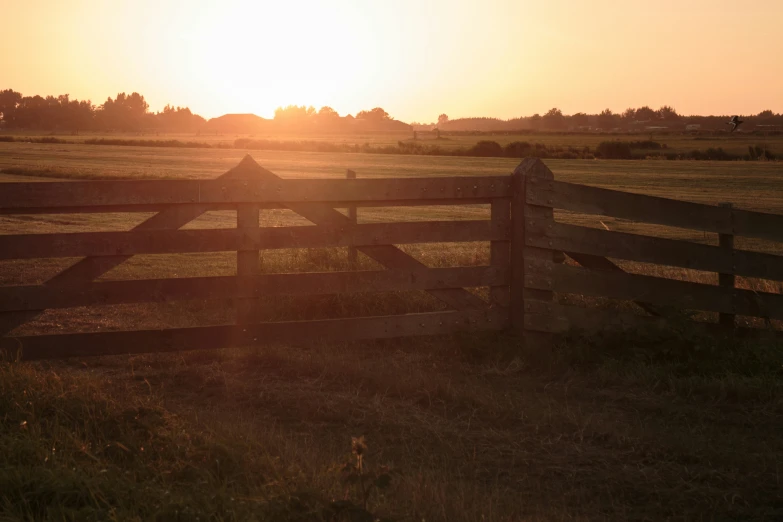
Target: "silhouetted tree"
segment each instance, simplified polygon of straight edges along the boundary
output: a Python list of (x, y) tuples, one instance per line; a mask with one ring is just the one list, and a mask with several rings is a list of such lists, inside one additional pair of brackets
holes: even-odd
[(195, 131), (205, 123), (205, 119), (200, 116), (193, 114), (188, 107), (174, 107), (170, 105), (166, 105), (163, 110), (155, 115), (156, 127), (162, 130), (172, 132), (191, 132)]
[(582, 112), (580, 112), (571, 116), (570, 119), (571, 124), (577, 127), (581, 127), (589, 125), (589, 118), (587, 114)]
[(561, 129), (565, 127), (565, 119), (563, 115), (561, 110), (557, 108), (552, 108), (542, 118), (545, 128), (556, 130)]
[(13, 126), (16, 109), (22, 98), (22, 94), (11, 89), (0, 91), (0, 119), (9, 126)]
[(637, 121), (642, 122), (655, 119), (657, 118), (658, 114), (648, 106), (644, 106), (639, 108), (635, 112), (635, 117)]
[(676, 121), (681, 117), (677, 113), (675, 109), (671, 106), (665, 105), (660, 108), (657, 112), (658, 117), (666, 121)]
[(536, 113), (529, 118), (530, 127), (534, 130), (538, 130), (540, 128), (541, 124), (542, 117), (537, 113)]
[(289, 105), (284, 108), (278, 107), (275, 111), (274, 119), (277, 121), (285, 121), (302, 120), (315, 114), (315, 108), (305, 106)]
[(110, 96), (99, 109), (96, 115), (96, 119), (103, 128), (122, 130), (139, 130), (145, 127), (145, 123), (151, 123), (144, 117), (148, 115), (149, 106), (143, 96), (136, 92), (131, 94), (119, 93), (113, 101)]
[(388, 113), (384, 109), (377, 107), (369, 111), (361, 111), (356, 114), (356, 119), (363, 119), (367, 120), (380, 121), (387, 120), (391, 119)]
[(438, 126), (441, 126), (445, 124), (449, 121), (449, 118), (447, 114), (443, 113), (438, 116)]
[(323, 106), (318, 112), (318, 116), (322, 118), (339, 118), (339, 113), (332, 108), (327, 106)]
[(615, 128), (617, 124), (619, 119), (618, 115), (615, 115), (609, 108), (605, 109), (599, 114), (597, 119), (599, 127), (604, 130), (609, 130)]

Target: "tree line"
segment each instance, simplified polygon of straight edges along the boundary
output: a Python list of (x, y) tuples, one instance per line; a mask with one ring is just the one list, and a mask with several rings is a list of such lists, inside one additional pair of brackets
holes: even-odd
[(0, 127), (7, 129), (62, 131), (103, 131), (224, 132), (228, 118), (230, 130), (237, 132), (278, 131), (283, 130), (298, 131), (411, 130), (409, 125), (393, 119), (383, 108), (378, 107), (342, 117), (332, 107), (323, 107), (318, 111), (313, 107), (292, 105), (276, 108), (273, 121), (257, 117), (248, 120), (245, 115), (228, 115), (208, 121), (187, 108), (168, 105), (160, 112), (151, 112), (144, 96), (136, 92), (130, 94), (120, 93), (114, 98), (109, 97), (103, 104), (95, 105), (89, 100), (72, 100), (68, 94), (56, 96), (25, 96), (11, 89), (0, 90)]
[(154, 130), (187, 132), (194, 131), (206, 122), (204, 118), (192, 113), (188, 107), (176, 107), (168, 105), (160, 112), (150, 112), (148, 103), (141, 94), (134, 92), (130, 94), (120, 93), (113, 99), (109, 97), (102, 105), (95, 105), (89, 100), (72, 100), (68, 94), (56, 96), (25, 96), (11, 89), (0, 91), (0, 124), (9, 129), (51, 130), (76, 132), (94, 130), (110, 130), (129, 131)]
[[(616, 113), (607, 108), (596, 115), (580, 112), (566, 116), (559, 108), (553, 108), (543, 115), (539, 114), (505, 120), (489, 117), (449, 119), (447, 114), (441, 114), (436, 122), (428, 123), (412, 123), (415, 130), (437, 129), (443, 131), (507, 131), (520, 130), (569, 131), (590, 130), (613, 131), (645, 130), (651, 127), (658, 127), (673, 130), (685, 130), (686, 125), (698, 125), (705, 130), (726, 130), (727, 115), (711, 116), (681, 115), (671, 106), (665, 105), (656, 110), (649, 107), (629, 108), (621, 113)], [(777, 114), (770, 110), (766, 110), (754, 115), (741, 116), (746, 124), (744, 128), (756, 126), (783, 126), (783, 114)]]
[[(130, 94), (120, 93), (114, 98), (109, 97), (103, 104), (95, 105), (89, 100), (71, 99), (68, 94), (56, 96), (25, 96), (11, 89), (0, 90), (0, 127), (7, 129), (62, 131), (101, 131), (224, 132), (229, 127), (232, 132), (247, 133), (262, 131), (322, 132), (379, 131), (397, 131), (437, 129), (444, 131), (507, 131), (522, 130), (569, 131), (592, 130), (612, 131), (645, 130), (653, 126), (673, 130), (685, 130), (686, 125), (698, 125), (704, 130), (726, 130), (727, 116), (682, 116), (673, 107), (665, 105), (656, 110), (649, 107), (629, 108), (621, 113), (614, 113), (609, 108), (597, 114), (577, 113), (566, 116), (559, 108), (553, 108), (542, 115), (538, 114), (506, 120), (488, 117), (451, 119), (445, 114), (441, 114), (436, 122), (407, 124), (394, 119), (381, 107), (360, 111), (355, 115), (340, 116), (333, 108), (325, 106), (317, 110), (313, 107), (292, 105), (276, 108), (273, 121), (256, 117), (254, 122), (234, 120), (232, 127), (225, 120), (229, 115), (208, 121), (185, 107), (166, 105), (162, 111), (151, 112), (144, 96), (136, 92)], [(783, 126), (783, 115), (766, 110), (754, 115), (743, 116), (745, 129), (759, 129)]]

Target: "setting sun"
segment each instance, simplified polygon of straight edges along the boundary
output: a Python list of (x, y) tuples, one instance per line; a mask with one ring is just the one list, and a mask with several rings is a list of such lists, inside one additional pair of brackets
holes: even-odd
[(5, 53), (0, 59), (4, 82), (23, 92), (65, 93), (100, 104), (110, 93), (138, 91), (144, 93), (155, 111), (169, 103), (188, 106), (207, 117), (236, 112), (271, 116), (275, 107), (293, 104), (334, 107), (341, 115), (380, 105), (400, 120), (432, 121), (438, 115), (515, 117), (559, 107), (567, 112), (597, 112), (607, 107), (615, 111), (642, 104), (675, 106), (681, 113), (756, 112), (780, 103), (783, 70), (774, 61), (783, 51), (778, 24), (783, 18), (783, 3), (773, 0), (741, 4), (724, 1), (615, 2), (606, 0), (592, 2), (496, 0), (479, 4), (451, 0), (376, 2), (346, 0), (273, 2), (248, 1), (198, 2), (147, 0), (125, 3), (78, 0), (55, 2), (32, 0), (14, 6), (12, 20), (0, 36)]

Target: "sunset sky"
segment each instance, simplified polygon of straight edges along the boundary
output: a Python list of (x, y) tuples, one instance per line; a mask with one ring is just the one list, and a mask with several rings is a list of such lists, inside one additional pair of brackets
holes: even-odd
[(403, 121), (433, 121), (443, 111), (453, 118), (469, 116), (518, 117), (558, 107), (568, 114), (650, 105), (673, 105), (682, 114), (746, 114), (768, 109), (783, 112), (783, 0), (654, 0), (491, 0), (475, 1), (449, 0), (205, 1), (189, 0), (0, 0), (4, 21), (0, 36), (0, 89), (12, 88), (25, 94), (65, 94), (99, 104), (120, 92), (139, 91), (156, 111), (168, 103), (185, 106), (206, 117), (247, 111), (271, 118), (275, 107), (288, 104), (329, 105), (342, 114), (379, 106)]

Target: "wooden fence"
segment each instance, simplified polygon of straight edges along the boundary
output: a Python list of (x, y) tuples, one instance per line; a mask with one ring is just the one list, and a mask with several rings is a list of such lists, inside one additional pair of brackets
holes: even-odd
[[(216, 180), (94, 181), (0, 184), (0, 214), (155, 212), (131, 231), (0, 235), (0, 261), (79, 256), (79, 261), (41, 285), (0, 286), (0, 350), (25, 359), (214, 348), (274, 342), (340, 341), (441, 334), (463, 331), (514, 329), (526, 343), (551, 344), (553, 332), (616, 321), (620, 314), (556, 304), (555, 293), (571, 293), (636, 302), (648, 315), (623, 315), (624, 321), (662, 321), (662, 305), (719, 312), (725, 328), (737, 314), (783, 319), (783, 295), (734, 289), (734, 275), (783, 280), (783, 264), (778, 256), (732, 249), (731, 236), (740, 235), (783, 241), (783, 217), (626, 193), (554, 181), (552, 174), (540, 160), (524, 160), (511, 176), (427, 178), (358, 179), (349, 170), (348, 179), (281, 179), (249, 158)], [(236, 324), (185, 328), (18, 336), (12, 331), (48, 309), (130, 303), (227, 298), (237, 300)], [(254, 305), (261, 296), (401, 291), (422, 289), (446, 304), (449, 311), (415, 314), (259, 323)], [(237, 251), (237, 276), (103, 281), (94, 280), (138, 254)], [(378, 262), (385, 270), (356, 271), (355, 253), (351, 253), (350, 270), (339, 272), (276, 274), (259, 274), (259, 253), (263, 250), (345, 246)], [(556, 223), (554, 208), (720, 233), (721, 246), (712, 246)], [(490, 204), (489, 220), (435, 221), (356, 224), (356, 208), (367, 207)], [(490, 263), (486, 266), (430, 268), (396, 246), (403, 243), (490, 242)], [(626, 273), (608, 257), (712, 271), (722, 274), (718, 286)], [(183, 226), (212, 210), (236, 210), (236, 229), (180, 230)], [(316, 226), (259, 227), (259, 210), (287, 207)], [(488, 301), (467, 289), (488, 286)], [(582, 267), (560, 263), (563, 251)], [(350, 208), (348, 217), (335, 209)]]

